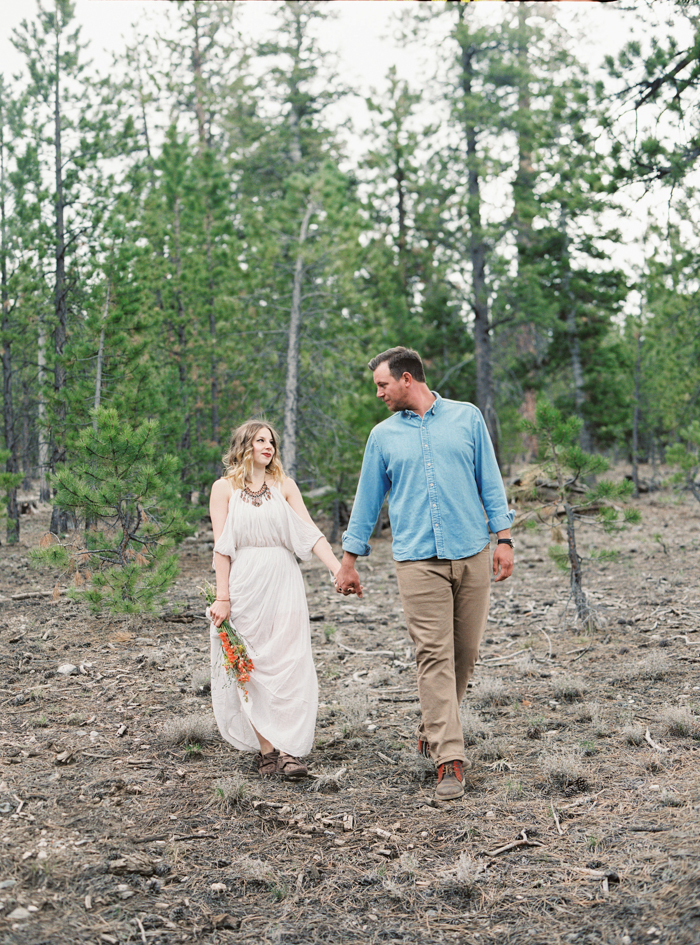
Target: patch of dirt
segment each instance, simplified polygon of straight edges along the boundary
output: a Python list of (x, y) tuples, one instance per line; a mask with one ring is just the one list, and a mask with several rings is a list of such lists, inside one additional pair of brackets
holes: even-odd
[[(690, 498), (655, 492), (639, 499), (643, 523), (611, 538), (586, 525), (581, 531), (582, 550), (616, 548), (620, 560), (586, 564), (585, 586), (596, 608), (601, 629), (584, 635), (567, 607), (568, 581), (548, 559), (549, 531), (516, 531), (516, 575), (495, 589), (478, 671), (463, 709), (469, 761), (465, 799), (439, 806), (434, 802), (435, 772), (414, 750), (418, 707), (412, 649), (406, 633), (387, 538), (378, 539), (362, 570), (365, 600), (338, 598), (318, 563), (304, 564), (321, 698), (315, 749), (309, 759), (315, 779), (301, 784), (259, 781), (251, 757), (234, 752), (211, 732), (207, 628), (197, 587), (210, 573), (211, 533), (183, 545), (182, 572), (170, 599), (179, 619), (92, 617), (64, 596), (52, 601), (53, 578), (28, 568), (26, 554), (48, 525), (47, 509), (22, 517), (22, 546), (1, 549), (0, 593), (0, 938), (6, 945), (267, 942), (459, 943), (511, 945), (696, 945), (700, 936), (700, 506)], [(190, 728), (198, 745), (174, 744)], [(78, 668), (71, 676), (56, 673), (67, 662)]]

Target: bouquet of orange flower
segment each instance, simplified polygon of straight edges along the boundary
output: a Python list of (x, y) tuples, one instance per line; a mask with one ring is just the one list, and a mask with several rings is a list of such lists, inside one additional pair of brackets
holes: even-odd
[[(245, 644), (234, 627), (229, 620), (225, 620), (218, 629), (218, 634), (222, 644), (224, 668), (242, 690), (246, 699), (248, 695), (246, 685), (250, 678), (250, 674), (254, 667), (253, 661), (248, 655)], [(209, 606), (216, 600), (216, 589), (206, 581), (202, 591)]]

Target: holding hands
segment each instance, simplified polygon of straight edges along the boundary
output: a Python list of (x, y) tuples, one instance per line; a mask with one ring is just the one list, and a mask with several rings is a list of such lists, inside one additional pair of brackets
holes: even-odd
[(343, 558), (340, 568), (335, 575), (333, 581), (337, 592), (345, 596), (352, 594), (356, 594), (361, 599), (363, 595), (363, 588), (360, 582), (359, 575), (354, 565), (355, 557), (346, 552)]

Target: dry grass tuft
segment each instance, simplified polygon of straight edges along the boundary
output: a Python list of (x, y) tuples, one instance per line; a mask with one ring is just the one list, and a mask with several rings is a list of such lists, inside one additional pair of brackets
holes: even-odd
[(214, 787), (215, 793), (219, 800), (223, 809), (228, 810), (243, 806), (245, 802), (254, 797), (258, 796), (258, 792), (253, 787), (249, 779), (239, 776), (234, 775), (222, 779), (215, 782)]
[(382, 883), (382, 888), (389, 898), (398, 902), (402, 900), (406, 897), (405, 890), (398, 884), (392, 880), (388, 879), (384, 879)]
[(308, 789), (315, 792), (333, 793), (340, 791), (342, 786), (342, 780), (347, 771), (346, 767), (341, 767), (335, 772), (327, 772), (322, 769), (314, 777)]
[(526, 653), (517, 660), (513, 666), (514, 672), (523, 677), (531, 677), (539, 675), (539, 668), (531, 653)]
[(248, 856), (244, 856), (235, 861), (231, 866), (231, 872), (245, 882), (271, 883), (274, 879), (274, 874), (270, 865), (260, 860), (254, 859)]
[(460, 885), (470, 888), (477, 882), (477, 878), (480, 872), (483, 872), (483, 867), (467, 853), (463, 851), (460, 855), (456, 865), (455, 876), (455, 881)]
[(344, 736), (349, 737), (360, 735), (365, 733), (365, 723), (367, 719), (369, 710), (369, 698), (364, 692), (357, 692), (349, 694), (340, 708), (340, 713), (343, 719), (342, 730)]
[(501, 706), (508, 705), (512, 702), (512, 698), (503, 681), (497, 678), (488, 677), (484, 677), (479, 682), (475, 689), (474, 696), (474, 701), (476, 705), (485, 706)]
[(485, 762), (495, 762), (504, 759), (505, 755), (505, 751), (501, 740), (492, 737), (488, 737), (481, 746), (477, 754), (478, 759)]
[(588, 687), (586, 682), (582, 679), (570, 676), (565, 676), (554, 682), (553, 687), (553, 692), (554, 698), (565, 702), (572, 703), (583, 697), (586, 692)]
[(161, 732), (161, 737), (166, 744), (173, 745), (203, 745), (214, 740), (217, 731), (214, 719), (209, 715), (192, 715), (183, 717), (170, 719), (163, 724)]
[(700, 740), (700, 716), (694, 713), (689, 706), (679, 706), (677, 707), (667, 707), (662, 710), (661, 715), (662, 720), (665, 724), (667, 733), (674, 736), (687, 737)]
[(472, 746), (478, 744), (480, 740), (485, 739), (489, 733), (488, 728), (477, 712), (476, 712), (467, 705), (460, 706), (460, 716), (465, 746)]
[(203, 694), (211, 692), (211, 675), (209, 667), (200, 667), (192, 672), (191, 679), (191, 687), (194, 692), (198, 694)]
[(435, 774), (435, 766), (432, 761), (417, 753), (408, 752), (404, 762), (405, 768), (411, 779), (417, 781), (422, 784)]
[(419, 872), (419, 865), (415, 854), (407, 851), (401, 854), (396, 864), (396, 872), (400, 875), (412, 878)]
[(658, 681), (663, 679), (667, 676), (671, 669), (671, 664), (669, 658), (662, 654), (657, 652), (652, 652), (639, 664), (638, 671), (638, 676), (643, 679), (654, 681)]
[(592, 702), (584, 705), (582, 715), (583, 719), (590, 722), (594, 733), (597, 737), (605, 737), (610, 734), (610, 724), (605, 715), (603, 707), (600, 703)]
[(566, 794), (588, 791), (589, 785), (585, 777), (581, 754), (580, 752), (572, 749), (556, 749), (540, 755), (540, 765), (551, 787)]
[(639, 746), (645, 743), (645, 731), (642, 725), (631, 723), (623, 727), (622, 734), (627, 744), (634, 746)]

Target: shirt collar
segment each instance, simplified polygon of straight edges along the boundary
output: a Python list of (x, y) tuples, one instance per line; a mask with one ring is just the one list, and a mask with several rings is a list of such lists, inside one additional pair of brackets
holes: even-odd
[[(429, 414), (435, 414), (436, 407), (442, 400), (441, 395), (436, 391), (431, 391), (435, 398), (435, 400), (431, 406), (426, 412), (426, 416)], [(401, 414), (407, 418), (412, 416), (419, 417), (419, 415), (414, 411), (408, 409), (404, 409)]]

